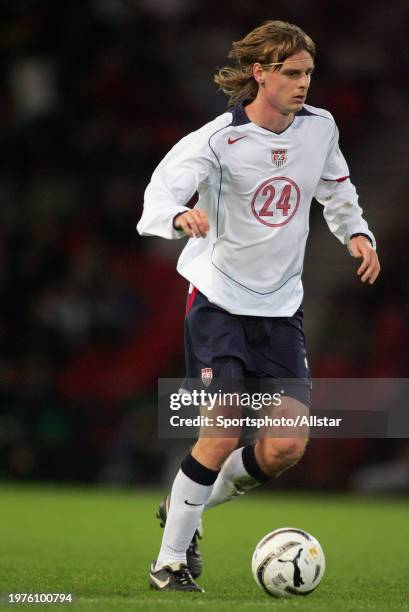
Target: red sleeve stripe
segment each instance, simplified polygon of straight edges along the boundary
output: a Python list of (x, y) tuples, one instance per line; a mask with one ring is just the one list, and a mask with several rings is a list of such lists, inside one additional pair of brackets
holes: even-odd
[(328, 179), (324, 178), (321, 180), (328, 181), (336, 181), (338, 183), (342, 182), (351, 177), (348, 175), (337, 179)]

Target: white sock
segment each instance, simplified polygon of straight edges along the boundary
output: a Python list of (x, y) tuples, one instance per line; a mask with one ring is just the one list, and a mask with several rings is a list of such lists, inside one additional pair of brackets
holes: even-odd
[[(216, 480), (210, 496), (205, 506), (205, 510), (239, 497), (248, 491), (258, 486), (270, 478), (260, 475), (263, 480), (259, 480), (250, 475), (246, 469), (243, 462), (243, 447), (233, 451), (224, 463)], [(248, 448), (248, 454), (254, 454), (254, 448), (252, 452)]]
[[(189, 454), (182, 463), (182, 467), (175, 478), (171, 492), (170, 503), (160, 551), (155, 566), (156, 570), (169, 564), (177, 562), (186, 563), (186, 551), (199, 524), (202, 512), (213, 488), (218, 473), (203, 466)], [(195, 481), (200, 479), (204, 484)]]

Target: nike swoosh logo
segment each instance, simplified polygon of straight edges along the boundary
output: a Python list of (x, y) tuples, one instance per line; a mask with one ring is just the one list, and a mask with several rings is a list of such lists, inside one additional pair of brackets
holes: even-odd
[(203, 503), (196, 504), (192, 503), (191, 503), (187, 500), (186, 499), (184, 503), (191, 506), (201, 506), (205, 504)]
[(151, 574), (151, 580), (161, 589), (165, 588), (169, 583), (170, 582), (170, 578), (169, 577), (165, 580), (162, 581)]
[(230, 136), (228, 139), (228, 143), (229, 145), (233, 144), (238, 141), (242, 139), (247, 137), (248, 136), (244, 136), (234, 139), (233, 140)]

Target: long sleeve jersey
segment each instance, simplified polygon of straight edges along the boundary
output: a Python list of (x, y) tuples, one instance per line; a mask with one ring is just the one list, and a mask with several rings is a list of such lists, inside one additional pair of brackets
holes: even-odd
[(359, 233), (367, 235), (375, 247), (375, 239), (362, 215), (355, 187), (350, 181), (348, 166), (339, 148), (337, 127), (331, 114), (325, 110), (306, 105), (295, 115), (292, 123), (282, 133), (276, 133), (250, 122), (241, 103), (180, 140), (158, 165), (146, 190), (143, 215), (136, 228), (143, 235), (153, 235), (171, 239), (181, 237), (182, 233), (173, 226), (175, 215), (188, 210), (186, 204), (197, 191), (199, 196), (196, 206), (207, 212), (210, 228), (206, 238), (190, 238), (180, 256), (176, 269), (212, 302), (233, 314), (257, 316), (292, 316), (301, 304), (303, 296), (302, 273), (305, 249), (309, 230), (309, 213), (313, 196), (322, 204), (325, 219), (332, 233), (346, 246), (352, 235)]

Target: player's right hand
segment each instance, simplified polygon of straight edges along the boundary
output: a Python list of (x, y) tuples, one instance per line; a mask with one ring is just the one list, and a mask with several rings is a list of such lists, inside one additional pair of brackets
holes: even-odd
[(191, 237), (206, 237), (209, 227), (208, 218), (206, 212), (201, 209), (197, 209), (195, 208), (176, 216), (173, 223), (175, 228), (183, 231), (186, 236)]

